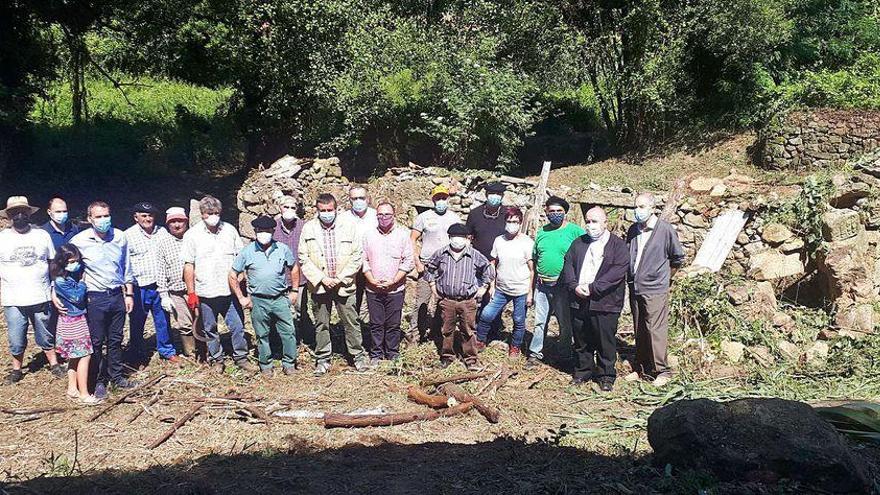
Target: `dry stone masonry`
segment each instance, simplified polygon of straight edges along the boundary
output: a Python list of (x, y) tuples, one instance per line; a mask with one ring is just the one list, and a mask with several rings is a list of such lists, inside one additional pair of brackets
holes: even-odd
[(812, 109), (807, 111), (795, 112), (783, 118), (781, 123), (765, 132), (763, 140), (763, 164), (769, 168), (782, 169), (817, 168), (842, 165), (856, 157), (880, 147), (880, 111), (854, 111), (819, 109)]

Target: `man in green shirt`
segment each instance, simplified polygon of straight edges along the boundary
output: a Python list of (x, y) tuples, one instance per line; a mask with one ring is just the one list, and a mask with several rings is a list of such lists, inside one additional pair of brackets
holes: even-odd
[[(244, 247), (234, 260), (229, 276), (230, 288), (243, 308), (251, 308), (251, 319), (257, 339), (258, 359), (261, 371), (267, 378), (273, 375), (269, 334), (273, 326), (281, 339), (283, 351), (282, 366), (285, 375), (292, 375), (296, 369), (297, 348), (296, 337), (291, 306), (296, 304), (299, 285), (299, 268), (290, 249), (285, 244), (274, 241), (272, 237), (276, 224), (273, 218), (266, 216), (261, 216), (252, 221), (257, 240)], [(248, 295), (243, 295), (240, 283), (241, 273), (247, 276)]]
[(568, 201), (552, 195), (545, 204), (545, 212), (549, 222), (537, 231), (533, 256), (535, 261), (537, 276), (537, 285), (534, 298), (535, 312), (535, 322), (532, 339), (529, 349), (527, 367), (538, 366), (543, 358), (544, 339), (548, 322), (551, 314), (555, 314), (559, 327), (559, 336), (560, 348), (558, 357), (560, 361), (570, 361), (572, 350), (572, 331), (569, 293), (566, 288), (557, 284), (557, 280), (562, 270), (564, 257), (573, 241), (585, 233), (584, 229), (577, 225), (566, 220), (566, 215), (570, 207)]

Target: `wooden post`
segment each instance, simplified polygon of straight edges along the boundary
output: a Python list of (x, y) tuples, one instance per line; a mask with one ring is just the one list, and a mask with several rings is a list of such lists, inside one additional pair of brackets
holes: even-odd
[(545, 161), (543, 164), (540, 180), (537, 190), (535, 192), (535, 200), (533, 205), (528, 214), (527, 222), (525, 222), (525, 233), (533, 237), (540, 226), (539, 220), (544, 201), (552, 163), (551, 161)]

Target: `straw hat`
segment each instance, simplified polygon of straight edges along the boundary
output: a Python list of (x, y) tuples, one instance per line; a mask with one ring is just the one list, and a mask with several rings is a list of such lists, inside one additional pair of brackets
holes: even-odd
[(39, 211), (40, 208), (29, 205), (28, 200), (25, 196), (10, 196), (7, 201), (7, 205), (5, 209), (0, 211), (0, 217), (9, 218), (14, 211), (24, 209), (31, 215)]

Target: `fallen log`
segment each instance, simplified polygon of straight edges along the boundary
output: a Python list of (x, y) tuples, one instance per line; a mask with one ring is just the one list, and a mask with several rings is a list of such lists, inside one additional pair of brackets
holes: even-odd
[(408, 399), (416, 403), (436, 409), (440, 409), (449, 407), (449, 397), (444, 395), (439, 395), (429, 394), (419, 387), (413, 386), (409, 386), (407, 392)]
[(425, 379), (420, 382), (423, 387), (435, 386), (450, 383), (461, 383), (489, 376), (494, 373), (490, 371), (485, 371), (483, 372), (471, 373), (431, 379)]
[(166, 441), (183, 425), (194, 417), (205, 404), (206, 403), (197, 403), (183, 416), (179, 419), (161, 436), (148, 445), (147, 449), (154, 449)]
[(473, 403), (475, 408), (491, 423), (498, 423), (500, 415), (498, 410), (485, 404), (482, 400), (476, 397), (457, 385), (452, 383), (448, 383), (440, 386), (440, 391), (453, 397), (461, 403)]
[(436, 411), (432, 410), (418, 412), (385, 414), (377, 415), (325, 414), (324, 421), (325, 428), (354, 428), (376, 426), (390, 426), (403, 424), (418, 421), (428, 421), (437, 419), (441, 417), (447, 417), (465, 413), (474, 407), (472, 403), (463, 403), (452, 407)]
[(166, 374), (161, 374), (138, 386), (114, 399), (111, 403), (88, 419), (89, 423), (94, 421), (108, 412), (116, 406), (125, 401), (131, 396), (154, 385), (166, 377)]

